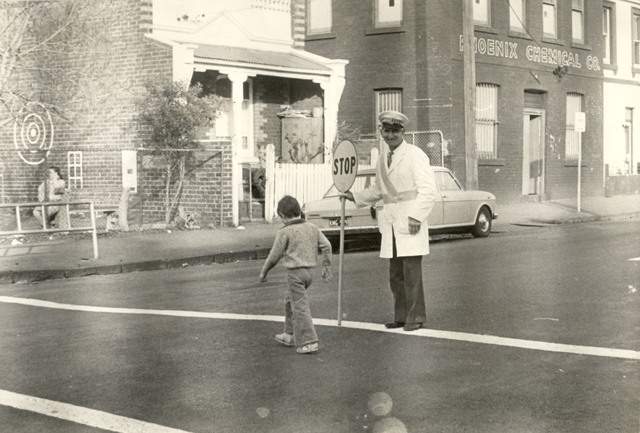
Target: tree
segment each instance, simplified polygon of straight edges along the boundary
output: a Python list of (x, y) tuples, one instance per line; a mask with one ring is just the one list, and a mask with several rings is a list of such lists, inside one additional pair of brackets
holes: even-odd
[(222, 100), (219, 96), (211, 95), (202, 96), (202, 86), (198, 84), (188, 87), (183, 83), (153, 80), (145, 85), (146, 93), (138, 100), (138, 126), (143, 134), (143, 144), (153, 150), (153, 156), (161, 160), (165, 167), (164, 186), (165, 223), (168, 227), (177, 209), (185, 182), (187, 161), (201, 146), (196, 136), (199, 130), (212, 127), (219, 111)]
[(122, 87), (106, 81), (102, 75), (111, 61), (115, 51), (109, 33), (109, 20), (113, 18), (113, 0), (97, 0), (93, 1), (79, 0), (6, 0), (0, 2), (0, 127), (17, 119), (35, 103), (41, 104), (64, 120), (83, 113), (83, 108), (94, 105), (96, 101), (106, 98)]

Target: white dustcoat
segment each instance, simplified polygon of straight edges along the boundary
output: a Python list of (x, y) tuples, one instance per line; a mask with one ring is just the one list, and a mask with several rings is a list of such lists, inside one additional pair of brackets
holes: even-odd
[[(381, 177), (381, 170), (387, 170), (389, 178), (399, 196), (415, 196), (415, 199), (393, 202), (385, 202), (384, 208), (377, 213), (379, 230), (382, 236), (380, 252), (380, 258), (393, 258), (392, 230), (395, 235), (397, 252), (398, 256), (413, 256), (429, 254), (429, 235), (427, 218), (434, 204), (437, 193), (437, 188), (434, 175), (430, 165), (428, 156), (417, 147), (404, 141), (394, 150), (391, 166), (387, 169), (386, 164), (389, 147), (384, 143), (384, 150), (380, 156), (376, 168), (376, 178), (374, 183), (364, 191), (353, 193), (356, 206), (364, 206), (374, 204), (390, 193)], [(408, 228), (408, 216), (421, 222), (421, 228), (417, 234), (411, 235)], [(417, 195), (403, 192), (417, 191)]]

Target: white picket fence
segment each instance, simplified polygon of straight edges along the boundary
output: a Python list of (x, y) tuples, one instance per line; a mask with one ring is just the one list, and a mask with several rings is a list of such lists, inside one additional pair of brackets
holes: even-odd
[[(308, 164), (274, 163), (274, 159), (267, 148), (266, 169), (265, 220), (272, 221), (277, 215), (277, 203), (284, 195), (290, 195), (296, 198), (301, 205), (309, 201), (321, 199), (333, 184), (330, 164)], [(370, 165), (360, 164), (358, 170), (374, 167)]]

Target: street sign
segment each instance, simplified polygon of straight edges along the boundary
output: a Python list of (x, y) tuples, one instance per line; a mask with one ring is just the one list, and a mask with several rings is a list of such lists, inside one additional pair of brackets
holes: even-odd
[(344, 140), (338, 144), (333, 154), (331, 167), (334, 185), (335, 185), (339, 192), (345, 192), (349, 190), (354, 183), (357, 173), (357, 167), (358, 163), (357, 156), (357, 152), (354, 144), (348, 140)]
[(586, 130), (586, 116), (585, 112), (576, 112), (575, 115), (575, 131), (578, 132), (585, 132)]

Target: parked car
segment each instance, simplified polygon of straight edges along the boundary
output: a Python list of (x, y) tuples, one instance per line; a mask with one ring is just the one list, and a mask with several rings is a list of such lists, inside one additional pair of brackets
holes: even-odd
[[(430, 234), (435, 234), (469, 232), (475, 237), (486, 237), (490, 234), (493, 220), (497, 218), (495, 196), (489, 192), (476, 190), (465, 191), (461, 184), (448, 168), (432, 166), (436, 180), (438, 192), (434, 206), (428, 218)], [(305, 219), (317, 225), (327, 237), (339, 236), (341, 208), (338, 190), (332, 185), (322, 199), (305, 203), (302, 208)], [(378, 233), (376, 214), (384, 205), (382, 201), (371, 207), (356, 207), (353, 202), (346, 201), (345, 208), (345, 236), (352, 234)], [(350, 190), (354, 192), (363, 190), (370, 186), (375, 178), (375, 169), (367, 169), (359, 172), (353, 185)]]

